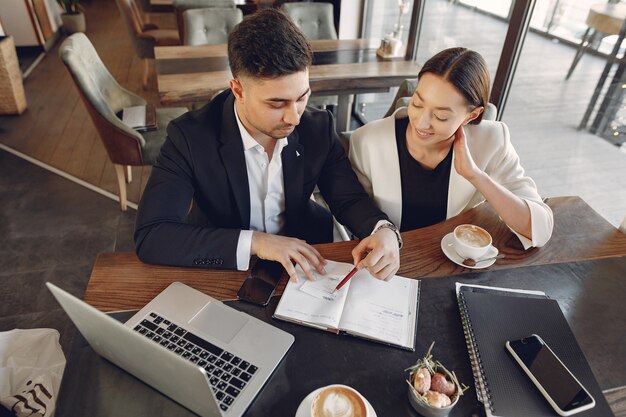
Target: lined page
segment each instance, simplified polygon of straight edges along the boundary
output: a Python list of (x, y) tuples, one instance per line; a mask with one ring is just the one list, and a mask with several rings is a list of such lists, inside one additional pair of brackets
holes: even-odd
[(354, 277), (349, 281), (335, 294), (325, 293), (330, 287), (334, 288), (338, 282), (350, 272), (353, 267), (351, 264), (329, 261), (325, 267), (327, 275), (314, 274), (316, 282), (313, 283), (307, 280), (301, 268), (297, 265), (298, 283), (289, 281), (273, 316), (286, 320), (306, 323), (318, 327), (338, 329), (341, 315), (351, 283)]
[(360, 270), (353, 278), (340, 323), (341, 330), (392, 344), (409, 348), (414, 347), (419, 281), (398, 276), (394, 276), (390, 281), (382, 281), (375, 278), (365, 270)]
[(146, 105), (141, 105), (137, 106), (128, 107), (123, 109), (122, 120), (124, 124), (131, 128), (140, 128), (146, 125)]

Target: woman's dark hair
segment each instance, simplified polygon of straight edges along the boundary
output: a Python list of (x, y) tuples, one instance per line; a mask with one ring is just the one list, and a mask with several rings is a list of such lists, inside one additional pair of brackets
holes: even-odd
[[(473, 108), (481, 106), (486, 107), (489, 99), (490, 87), (490, 77), (487, 65), (483, 57), (477, 52), (461, 47), (456, 47), (443, 50), (428, 60), (421, 69), (418, 75), (418, 81), (424, 73), (430, 73), (439, 76), (448, 81), (464, 96), (468, 103)], [(475, 119), (470, 122), (470, 124), (479, 124), (482, 119), (484, 112)]]
[(305, 37), (287, 15), (277, 9), (265, 9), (246, 18), (233, 29), (228, 38), (228, 55), (230, 68), (233, 76), (246, 75), (258, 78), (273, 78), (303, 71), (312, 64), (312, 52), (310, 46)]

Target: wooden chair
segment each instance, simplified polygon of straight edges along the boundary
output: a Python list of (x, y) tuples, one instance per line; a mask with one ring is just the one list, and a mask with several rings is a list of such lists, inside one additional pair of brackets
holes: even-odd
[(218, 8), (236, 8), (235, 0), (174, 0), (173, 5), (175, 12), (179, 35), (182, 42), (185, 38), (184, 36), (185, 32), (185, 26), (183, 14), (186, 10), (193, 9)]
[(82, 33), (76, 33), (65, 40), (59, 48), (59, 56), (67, 67), (104, 145), (109, 158), (114, 165), (118, 181), (120, 207), (123, 212), (127, 209), (126, 182), (130, 183), (132, 179), (130, 166), (153, 165), (166, 138), (166, 127), (170, 121), (187, 111), (183, 108), (157, 109), (158, 130), (141, 133), (126, 126), (117, 115), (126, 107), (146, 105), (146, 101), (141, 97), (121, 87), (106, 68), (88, 38)]
[(143, 65), (143, 78), (142, 83), (144, 89), (148, 89), (149, 83), (151, 62), (154, 58), (154, 46), (181, 45), (179, 36), (176, 30), (159, 29), (158, 25), (143, 22), (140, 10), (134, 0), (116, 0), (116, 2), (131, 39), (135, 52), (142, 61)]
[(184, 44), (189, 45), (218, 44), (223, 43), (227, 43), (229, 33), (243, 18), (242, 12), (237, 8), (205, 8), (201, 9), (191, 9), (185, 10), (183, 14), (184, 28)]

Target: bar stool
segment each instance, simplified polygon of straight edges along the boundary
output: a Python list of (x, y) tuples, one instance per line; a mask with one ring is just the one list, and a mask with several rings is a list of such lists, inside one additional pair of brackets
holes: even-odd
[(569, 79), (579, 61), (584, 53), (593, 42), (610, 35), (619, 35), (623, 20), (626, 18), (626, 4), (619, 3), (617, 4), (599, 3), (591, 5), (586, 21), (587, 27), (573, 61), (569, 69), (565, 79)]

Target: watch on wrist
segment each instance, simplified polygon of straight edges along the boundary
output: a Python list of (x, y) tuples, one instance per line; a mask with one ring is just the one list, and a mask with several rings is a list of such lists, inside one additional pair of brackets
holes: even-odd
[(403, 240), (400, 233), (398, 229), (394, 224), (390, 222), (386, 222), (377, 227), (372, 234), (373, 234), (380, 230), (381, 229), (386, 228), (392, 230), (396, 235), (398, 242), (399, 249), (403, 248)]

